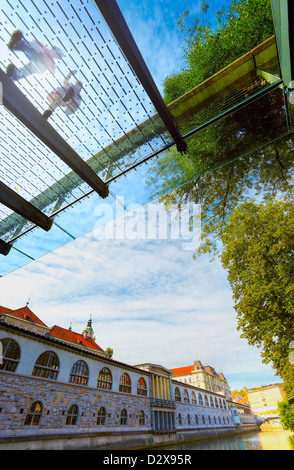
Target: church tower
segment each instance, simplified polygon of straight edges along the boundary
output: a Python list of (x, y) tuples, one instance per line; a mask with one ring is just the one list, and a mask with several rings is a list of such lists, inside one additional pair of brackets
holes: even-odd
[(94, 333), (92, 326), (92, 316), (90, 316), (90, 317), (87, 324), (86, 328), (84, 329), (82, 333), (85, 339), (86, 338), (90, 338), (94, 340), (95, 340)]

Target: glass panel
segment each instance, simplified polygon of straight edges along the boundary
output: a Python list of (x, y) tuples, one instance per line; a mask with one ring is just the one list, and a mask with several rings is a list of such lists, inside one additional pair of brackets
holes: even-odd
[[(0, 66), (4, 70), (11, 61), (17, 68), (28, 68), (29, 58), (22, 50), (10, 51), (7, 46), (11, 33), (17, 29), (22, 30), (25, 44), (38, 40), (49, 49), (56, 45), (65, 53), (56, 63), (56, 71), (54, 76), (47, 71), (30, 75), (14, 83), (42, 114), (48, 106), (48, 94), (57, 87), (62, 86), (69, 70), (77, 70), (76, 78), (83, 82), (82, 102), (76, 114), (66, 115), (64, 106), (58, 106), (49, 119), (52, 126), (104, 181), (109, 182), (111, 193), (105, 201), (100, 198), (36, 137), (2, 106), (0, 110), (0, 118), (3, 125), (0, 132), (1, 154), (0, 179), (50, 217), (55, 215), (53, 228), (47, 233), (40, 229), (33, 228), (32, 224), (0, 205), (0, 239), (14, 242), (8, 257), (0, 256), (0, 275), (4, 275), (125, 213), (130, 205), (145, 204), (176, 189), (188, 184), (199, 188), (203, 195), (204, 187), (216, 177), (216, 171), (221, 182), (221, 170), (231, 168), (235, 185), (240, 187), (246, 177), (266, 176), (267, 160), (261, 158), (263, 146), (291, 132), (292, 106), (288, 115), (282, 89), (277, 88), (249, 104), (186, 138), (189, 151), (187, 155), (179, 155), (174, 147), (149, 160), (154, 153), (162, 150), (171, 140), (144, 90), (92, 2), (60, 0), (55, 2), (29, 0), (12, 7), (11, 1), (2, 0), (0, 16), (3, 27), (0, 34)], [(231, 85), (220, 86), (216, 94), (197, 104), (193, 92), (182, 109), (184, 99), (172, 104), (171, 109), (182, 133), (190, 133), (238, 103), (268, 88), (269, 84), (265, 79), (258, 79), (249, 72), (235, 79)], [(279, 66), (277, 57), (273, 55), (270, 61), (259, 61), (263, 70), (279, 77)], [(282, 155), (274, 170), (278, 174), (282, 167), (289, 169), (291, 160)], [(147, 163), (119, 178), (135, 164), (147, 159)], [(218, 193), (212, 191), (210, 201), (215, 196), (214, 205), (219, 204)]]

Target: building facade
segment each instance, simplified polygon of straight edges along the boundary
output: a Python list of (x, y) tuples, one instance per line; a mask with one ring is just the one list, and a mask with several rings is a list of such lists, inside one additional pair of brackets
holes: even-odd
[(224, 373), (217, 373), (213, 367), (209, 366), (203, 366), (200, 360), (196, 360), (193, 365), (172, 369), (173, 377), (179, 381), (186, 383), (192, 384), (200, 388), (210, 391), (223, 394), (228, 400), (232, 400), (231, 390), (227, 381), (223, 374)]
[(27, 307), (16, 310), (0, 307), (0, 314), (0, 449), (31, 448), (63, 449), (68, 448), (87, 448), (148, 447), (165, 442), (175, 442), (182, 439), (236, 432), (237, 427), (231, 409), (224, 395), (174, 380), (171, 371), (158, 364), (141, 364), (133, 366), (119, 362), (109, 357), (95, 341), (91, 318), (82, 334), (56, 326), (49, 328)]
[(285, 395), (283, 388), (281, 384), (270, 384), (272, 385), (258, 387), (246, 390), (249, 404), (252, 410), (255, 414), (263, 417), (272, 416), (278, 416), (278, 410), (277, 406), (278, 402), (283, 400)]

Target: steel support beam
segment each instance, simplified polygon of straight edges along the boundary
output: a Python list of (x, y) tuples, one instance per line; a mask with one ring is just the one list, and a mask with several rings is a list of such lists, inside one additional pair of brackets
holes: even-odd
[(0, 254), (6, 256), (7, 256), (10, 251), (10, 250), (12, 247), (13, 246), (9, 244), (0, 239)]
[(33, 223), (48, 232), (52, 226), (53, 220), (49, 218), (38, 209), (23, 198), (10, 188), (0, 181), (0, 203), (1, 203), (12, 210), (17, 213), (21, 216)]
[(187, 143), (182, 139), (175, 120), (162, 98), (156, 85), (142, 56), (122, 14), (115, 0), (93, 0), (93, 1), (109, 28), (119, 45), (145, 90), (167, 129), (173, 138), (179, 152), (185, 153), (187, 149)]
[(284, 84), (287, 88), (294, 89), (294, 10), (293, 0), (271, 0), (272, 9), (274, 25), (281, 72)]
[(107, 197), (109, 193), (107, 185), (102, 181), (92, 169), (67, 143), (26, 97), (21, 91), (5, 73), (4, 71), (0, 69), (0, 83), (2, 83), (3, 97), (3, 105), (48, 147), (84, 181), (103, 198)]

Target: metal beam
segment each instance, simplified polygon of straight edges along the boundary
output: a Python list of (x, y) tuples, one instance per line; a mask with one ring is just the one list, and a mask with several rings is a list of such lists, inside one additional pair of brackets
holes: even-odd
[(10, 188), (0, 181), (0, 203), (1, 203), (12, 210), (31, 222), (38, 226), (48, 232), (52, 226), (53, 220), (49, 218), (38, 209), (23, 198)]
[(281, 72), (284, 84), (288, 88), (294, 88), (294, 83), (290, 84), (294, 79), (294, 9), (293, 0), (271, 0), (273, 18), (279, 58)]
[(5, 255), (3, 256), (7, 256), (9, 252), (12, 247), (13, 246), (9, 244), (0, 239), (0, 254)]
[(129, 29), (125, 20), (115, 0), (93, 0), (100, 13), (104, 19), (123, 52), (141, 83), (169, 132), (173, 138), (179, 152), (185, 153), (187, 149), (187, 144), (182, 138), (178, 130), (176, 122), (162, 98), (155, 83), (143, 58)]
[(3, 97), (3, 105), (17, 118), (49, 148), (65, 163), (84, 181), (103, 198), (107, 197), (109, 193), (107, 185), (102, 181), (92, 169), (67, 143), (43, 116), (26, 97), (21, 91), (5, 73), (0, 67), (0, 83), (2, 83)]

